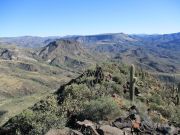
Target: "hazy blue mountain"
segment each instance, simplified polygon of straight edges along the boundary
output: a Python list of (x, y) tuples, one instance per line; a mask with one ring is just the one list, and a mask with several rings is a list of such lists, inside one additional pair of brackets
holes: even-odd
[(93, 44), (98, 43), (112, 43), (136, 45), (156, 45), (160, 46), (165, 43), (168, 44), (175, 46), (175, 45), (179, 46), (180, 38), (180, 33), (166, 34), (160, 35), (156, 34), (152, 35), (140, 34), (130, 34), (130, 35), (122, 33), (106, 33), (108, 34), (89, 35), (85, 36), (77, 35), (68, 36), (60, 37), (56, 36), (48, 37), (40, 37), (32, 36), (12, 37), (1, 37), (0, 40), (0, 44), (17, 45), (23, 47), (33, 47), (33, 48), (37, 47), (41, 47), (46, 45), (52, 41), (62, 38), (63, 39), (75, 40), (82, 43), (85, 43), (85, 45)]
[(14, 45), (22, 47), (32, 48), (36, 48), (44, 46), (51, 42), (53, 40), (57, 38), (60, 38), (58, 37), (44, 37), (28, 36), (23, 36), (21, 37), (1, 37), (0, 40), (0, 44), (7, 45)]

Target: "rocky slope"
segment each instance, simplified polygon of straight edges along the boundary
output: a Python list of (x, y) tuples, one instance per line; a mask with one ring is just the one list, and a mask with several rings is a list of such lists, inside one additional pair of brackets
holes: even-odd
[(51, 65), (60, 66), (66, 66), (70, 68), (76, 69), (81, 68), (81, 69), (85, 67), (86, 66), (88, 66), (94, 62), (95, 60), (91, 54), (83, 47), (83, 45), (78, 42), (74, 41), (64, 40), (56, 40), (50, 43), (49, 44), (38, 51), (38, 56), (44, 61), (45, 61)]
[[(5, 122), (11, 117), (19, 113), (36, 102), (42, 97), (58, 88), (60, 85), (68, 81), (78, 75), (77, 70), (71, 68), (80, 61), (76, 60), (75, 54), (70, 57), (67, 57), (66, 62), (69, 62), (69, 65), (64, 65), (66, 64), (61, 62), (62, 66), (56, 66), (51, 63), (46, 62), (40, 55), (38, 55), (39, 50), (45, 49), (44, 48), (40, 49), (35, 49), (24, 48), (13, 46), (8, 46), (4, 45), (0, 47), (0, 71), (1, 69), (0, 76), (0, 112), (3, 112), (2, 114), (0, 113), (0, 125)], [(59, 55), (57, 51), (51, 52), (51, 57), (56, 55), (56, 59), (59, 60), (65, 56)], [(59, 51), (63, 52), (62, 48), (59, 48)], [(68, 54), (66, 56), (70, 56), (70, 53), (65, 52)], [(73, 61), (74, 65), (72, 66)]]
[(84, 36), (77, 36), (69, 37), (67, 38), (73, 40), (78, 41), (84, 43), (93, 52), (105, 53), (107, 57), (111, 57), (113, 59), (120, 61), (132, 63), (136, 64), (144, 68), (154, 72), (155, 71), (159, 72), (172, 73), (179, 73), (180, 71), (180, 62), (179, 64), (180, 58), (180, 33), (167, 34), (161, 35), (129, 35), (121, 33), (116, 33), (118, 34), (104, 34), (100, 35)]
[[(5, 122), (11, 117), (22, 111), (24, 109), (36, 102), (41, 98), (47, 94), (55, 90), (62, 84), (77, 76), (86, 68), (94, 65), (97, 61), (94, 56), (91, 55), (87, 49), (85, 49), (81, 43), (75, 41), (63, 40), (57, 40), (50, 42), (47, 46), (40, 48), (33, 49), (14, 46), (0, 45), (0, 71), (1, 69), (0, 78), (1, 76), (0, 83), (0, 102), (1, 100), (0, 108), (1, 112), (7, 112), (0, 115), (0, 124)], [(15, 108), (15, 105), (19, 105), (23, 104), (24, 103), (23, 107), (19, 106)]]
[[(104, 63), (101, 67), (98, 66), (94, 69), (89, 69), (77, 78), (62, 86), (53, 94), (48, 95), (47, 97), (38, 102), (33, 106), (25, 110), (20, 114), (12, 118), (1, 128), (0, 132), (8, 135), (15, 134), (21, 135), (28, 134), (26, 135), (38, 134), (40, 135), (45, 133), (50, 134), (63, 133), (86, 134), (84, 135), (93, 134), (100, 135), (104, 133), (108, 135), (113, 133), (118, 135), (125, 132), (131, 134), (130, 128), (133, 120), (130, 116), (132, 111), (134, 116), (136, 113), (140, 118), (142, 134), (151, 134), (178, 133), (179, 127), (179, 105), (176, 104), (176, 100), (167, 93), (172, 93), (170, 87), (166, 87), (152, 76), (145, 72), (136, 70), (135, 74), (137, 78), (135, 93), (135, 101), (130, 103), (129, 96), (129, 71), (127, 65), (119, 65), (115, 63), (111, 64)], [(135, 104), (135, 108), (131, 106)]]

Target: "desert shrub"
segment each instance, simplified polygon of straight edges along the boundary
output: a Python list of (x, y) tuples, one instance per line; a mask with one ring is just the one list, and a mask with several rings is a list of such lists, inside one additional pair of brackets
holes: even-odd
[(115, 67), (111, 65), (113, 64), (103, 64), (103, 66), (102, 66), (104, 71), (109, 72), (107, 73), (113, 74), (115, 70)]
[(116, 82), (109, 81), (111, 82), (106, 81), (104, 82), (103, 82), (101, 87), (100, 88), (97, 92), (98, 96), (100, 92), (102, 96), (103, 95), (107, 95), (105, 96), (110, 95), (111, 95), (115, 93), (119, 94), (120, 92), (119, 87), (120, 89), (120, 85), (115, 83)]
[(159, 105), (155, 104), (150, 104), (150, 108), (153, 110), (157, 111), (163, 115), (164, 117), (169, 118), (171, 117), (171, 110), (169, 110), (169, 107)]
[(120, 84), (122, 84), (122, 79), (120, 75), (116, 75), (112, 77), (112, 80), (117, 83)]
[(149, 101), (159, 105), (162, 105), (163, 103), (162, 97), (158, 94), (153, 94), (150, 98), (149, 96)]
[(88, 101), (93, 98), (93, 94), (92, 90), (89, 89), (86, 84), (74, 84), (76, 83), (69, 85), (65, 87), (64, 94), (65, 99), (64, 99), (63, 103), (60, 108), (64, 112), (68, 111), (69, 113), (74, 114), (82, 110), (84, 103), (84, 102)]
[(138, 96), (137, 99), (141, 100), (140, 101), (145, 103), (146, 101), (146, 97), (142, 96)]
[(170, 121), (176, 124), (176, 126), (180, 126), (180, 110), (177, 106), (176, 108), (171, 108), (169, 109), (174, 111), (172, 113), (171, 111), (171, 116)]
[(161, 121), (158, 114), (153, 114), (151, 117), (152, 121), (156, 123), (161, 123)]
[(126, 66), (122, 64), (120, 68), (119, 66), (120, 73), (125, 74), (123, 75), (127, 75), (129, 71), (127, 66)]
[(24, 111), (19, 115), (15, 117), (10, 121), (15, 124), (16, 124), (16, 134), (17, 132), (21, 135), (27, 134), (31, 135), (36, 134), (45, 134), (49, 129), (53, 127), (54, 128), (60, 128), (64, 126), (65, 126), (65, 122), (66, 120), (63, 116), (59, 116), (57, 112), (51, 112), (51, 111), (44, 113), (35, 112), (29, 109), (28, 109)]
[(32, 107), (25, 110), (21, 113), (15, 117), (14, 117), (9, 121), (12, 121), (8, 124), (16, 125), (16, 130), (15, 132), (21, 135), (28, 134), (28, 135), (41, 134), (45, 134), (49, 129), (53, 127), (55, 128), (59, 128), (65, 125), (65, 122), (66, 120), (62, 114), (62, 112), (59, 112), (59, 110), (57, 106), (57, 102), (56, 98), (58, 97), (51, 95), (50, 95), (46, 97), (46, 100), (42, 100), (37, 103)]
[(113, 93), (112, 94), (116, 93), (117, 94), (121, 96), (123, 96), (124, 92), (123, 94), (123, 89), (121, 85), (114, 83), (113, 82), (111, 86), (113, 90)]
[(73, 100), (74, 99), (79, 99), (77, 100), (87, 99), (91, 98), (91, 92), (89, 88), (88, 88), (86, 84), (72, 84), (68, 86), (65, 88), (65, 94), (64, 92), (65, 96), (66, 97), (71, 96)]
[(46, 97), (46, 100), (41, 100), (34, 105), (31, 109), (34, 111), (44, 112), (47, 111), (54, 111), (54, 113), (57, 109), (57, 99), (56, 101), (57, 97), (53, 95), (50, 95)]
[(34, 126), (33, 130), (37, 132), (46, 133), (49, 129), (54, 128), (60, 128), (64, 126), (65, 126), (66, 118), (62, 116), (64, 115), (62, 115), (60, 116), (55, 113), (47, 112), (48, 113), (44, 113), (39, 115), (37, 114), (35, 118), (36, 120), (36, 122), (32, 125)]
[(120, 115), (120, 111), (118, 106), (116, 102), (110, 97), (101, 97), (101, 98), (94, 100), (91, 101), (86, 104), (82, 113), (83, 114), (84, 114), (86, 118), (94, 121), (107, 120), (113, 119), (114, 118)]

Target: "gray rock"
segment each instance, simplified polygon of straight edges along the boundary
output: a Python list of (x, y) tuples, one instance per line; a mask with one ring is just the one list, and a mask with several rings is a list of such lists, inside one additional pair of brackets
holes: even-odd
[(123, 130), (122, 132), (122, 130), (115, 127), (113, 127), (109, 125), (102, 125), (98, 130), (100, 134), (102, 133), (104, 135), (124, 135), (125, 134)]
[(74, 130), (69, 129), (71, 128), (64, 128), (62, 129), (52, 129), (47, 132), (46, 135), (83, 135), (81, 132)]
[(77, 123), (80, 127), (81, 125), (81, 129), (85, 129), (85, 131), (87, 131), (92, 135), (99, 135), (97, 131), (96, 130), (96, 125), (92, 122), (88, 120), (83, 120), (85, 121), (80, 122), (82, 121), (78, 121)]

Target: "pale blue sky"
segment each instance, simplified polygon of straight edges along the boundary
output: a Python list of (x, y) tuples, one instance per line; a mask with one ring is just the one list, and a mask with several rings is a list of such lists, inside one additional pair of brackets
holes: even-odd
[(26, 35), (39, 36), (54, 36), (77, 35), (85, 35), (103, 33), (113, 33), (122, 32), (131, 34), (132, 33), (148, 34), (161, 33), (171, 33), (180, 32), (180, 0), (0, 0), (0, 37), (11, 36), (22, 36)]

